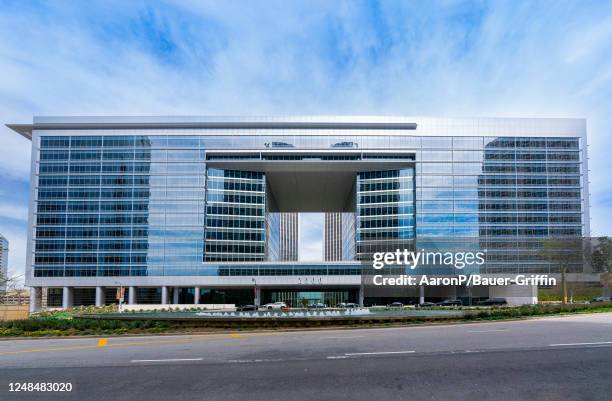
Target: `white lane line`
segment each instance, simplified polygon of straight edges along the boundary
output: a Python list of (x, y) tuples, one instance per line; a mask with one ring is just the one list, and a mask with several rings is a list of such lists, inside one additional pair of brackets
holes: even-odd
[(156, 362), (170, 362), (191, 361), (200, 361), (204, 359), (202, 358), (173, 358), (169, 359), (159, 359), (139, 360), (131, 360), (131, 363), (137, 363)]
[(281, 359), (249, 359), (247, 360), (229, 360), (226, 362), (231, 363), (254, 363), (273, 362), (281, 362), (285, 360)]
[(389, 351), (371, 352), (351, 353), (345, 353), (346, 356), (353, 356), (378, 355), (399, 354), (404, 354), (415, 353), (415, 351), (413, 350), (406, 350), (404, 351)]
[(366, 336), (349, 336), (341, 337), (343, 336), (338, 336), (336, 337), (323, 337), (323, 339), (350, 339), (363, 338)]
[(597, 345), (612, 344), (612, 341), (609, 341), (605, 342), (593, 342), (573, 343), (567, 343), (553, 344), (549, 344), (550, 347), (563, 346), (585, 345)]
[(497, 332), (506, 331), (509, 329), (493, 329), (489, 330), (476, 330), (468, 331), (468, 333), (482, 333)]
[(346, 359), (349, 357), (347, 356), (327, 356), (326, 359)]

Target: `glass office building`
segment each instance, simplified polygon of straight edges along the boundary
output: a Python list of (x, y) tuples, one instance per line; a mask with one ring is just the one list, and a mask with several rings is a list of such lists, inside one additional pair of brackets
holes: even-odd
[[(371, 252), (407, 248), (416, 249), (441, 239), (455, 240), (493, 250), (478, 273), (494, 275), (517, 272), (559, 273), (537, 256), (494, 251), (500, 238), (517, 244), (535, 238), (588, 236), (589, 229), (586, 121), (581, 119), (465, 119), (349, 116), (343, 117), (141, 117), (35, 117), (32, 124), (8, 124), (12, 129), (32, 140), (31, 189), (26, 284), (32, 288), (34, 308), (43, 287), (64, 308), (79, 303), (107, 304), (114, 287), (128, 287), (126, 302), (183, 303), (211, 300), (256, 303), (277, 300), (284, 294), (317, 294), (335, 301), (367, 302), (361, 279), (362, 266), (371, 264)], [(321, 212), (337, 216), (336, 237), (341, 238), (332, 260), (315, 263), (299, 263), (292, 247), (287, 251), (287, 231), (298, 233), (292, 224), (282, 223), (282, 217), (301, 212)], [(289, 298), (294, 303), (300, 301), (297, 295)]]

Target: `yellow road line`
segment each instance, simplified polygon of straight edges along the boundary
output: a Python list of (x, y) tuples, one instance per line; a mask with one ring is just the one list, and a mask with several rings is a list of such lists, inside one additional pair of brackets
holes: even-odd
[(30, 353), (56, 351), (65, 351), (87, 349), (96, 349), (110, 347), (123, 347), (135, 345), (177, 344), (193, 343), (213, 339), (242, 338), (251, 336), (279, 335), (283, 333), (244, 333), (245, 335), (237, 333), (229, 333), (231, 334), (205, 335), (197, 337), (191, 337), (187, 339), (163, 340), (133, 341), (122, 343), (109, 343), (107, 339), (99, 339), (96, 345), (73, 346), (59, 347), (39, 348), (4, 352), (0, 352), (0, 356), (5, 355), (12, 355), (24, 353)]
[(47, 351), (63, 351), (81, 349), (94, 349), (99, 347), (96, 345), (92, 345), (90, 346), (83, 346), (61, 347), (55, 347), (45, 348), (33, 349), (23, 350), (4, 352), (0, 353), (0, 355), (10, 355), (24, 353), (49, 352)]

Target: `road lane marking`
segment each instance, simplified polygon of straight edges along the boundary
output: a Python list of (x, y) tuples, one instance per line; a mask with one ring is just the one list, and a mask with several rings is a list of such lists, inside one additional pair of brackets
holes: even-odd
[[(226, 362), (231, 363), (239, 363), (243, 364), (248, 363), (254, 363), (275, 362), (282, 362), (286, 360), (280, 359), (247, 359), (245, 360), (229, 360)], [(293, 360), (304, 360), (298, 358)]]
[(229, 337), (234, 338), (240, 338), (240, 334), (236, 333), (231, 333), (230, 332)]
[[(126, 347), (134, 345), (181, 344), (204, 342), (211, 340), (227, 340), (227, 333), (217, 334), (203, 335), (184, 339), (154, 340), (136, 341), (130, 341), (122, 343), (108, 343), (108, 339), (105, 347)], [(11, 351), (0, 352), (0, 356), (7, 355), (12, 355), (26, 353), (39, 353), (53, 351), (66, 351), (88, 349), (97, 349), (100, 347), (98, 342), (96, 345), (76, 346), (39, 348)], [(243, 338), (253, 336), (274, 336), (282, 333), (245, 333), (245, 335), (239, 338)], [(232, 333), (237, 335), (237, 333)]]
[(83, 349), (95, 349), (99, 347), (96, 345), (92, 345), (90, 346), (82, 346), (60, 347), (54, 347), (46, 348), (30, 349), (4, 352), (0, 353), (0, 355), (11, 355), (25, 353), (35, 353), (39, 352), (58, 351), (78, 350)]
[(323, 339), (349, 339), (364, 338), (365, 336), (338, 336), (334, 337), (323, 337)]
[(138, 363), (157, 362), (172, 362), (193, 361), (201, 361), (204, 359), (202, 358), (169, 358), (167, 359), (158, 359), (138, 360), (132, 360), (129, 362), (134, 363)]
[[(211, 337), (193, 338), (182, 340), (161, 340), (139, 341), (133, 341), (122, 343), (107, 343), (105, 347), (125, 347), (135, 345), (179, 344), (193, 343), (210, 340), (212, 336)], [(11, 355), (25, 353), (34, 353), (54, 351), (66, 351), (88, 349), (96, 349), (100, 347), (98, 343), (96, 345), (76, 346), (56, 347), (40, 348), (20, 350), (14, 351), (0, 352), (0, 356), (5, 355)], [(218, 339), (223, 339), (219, 337), (215, 337)]]
[(567, 343), (553, 344), (549, 344), (550, 347), (563, 346), (585, 345), (597, 345), (612, 344), (612, 341), (609, 341), (605, 342), (593, 342), (573, 343)]
[(392, 355), (411, 354), (417, 352), (413, 350), (404, 350), (402, 351), (388, 351), (368, 352), (350, 353), (346, 353), (342, 355), (327, 356), (326, 359), (346, 359), (350, 357), (368, 356), (383, 355)]
[(402, 351), (388, 351), (370, 352), (350, 353), (345, 353), (346, 356), (358, 356), (375, 355), (379, 355), (400, 354), (406, 354), (415, 353), (415, 351), (413, 350), (406, 350)]
[(100, 347), (104, 347), (108, 345), (108, 340), (104, 338), (103, 339), (99, 339), (97, 346)]

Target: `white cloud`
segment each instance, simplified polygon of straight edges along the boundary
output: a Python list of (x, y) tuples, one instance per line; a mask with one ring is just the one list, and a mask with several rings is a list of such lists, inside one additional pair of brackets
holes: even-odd
[(27, 206), (22, 206), (0, 202), (0, 217), (19, 220), (23, 221), (27, 221), (28, 215), (28, 211)]
[(323, 261), (323, 243), (324, 221), (324, 213), (300, 213), (299, 226), (299, 261)]
[[(612, 218), (612, 183), (609, 179), (612, 117), (609, 112), (612, 96), (612, 2), (494, 2), (490, 3), (448, 2), (383, 2), (379, 4), (355, 2), (268, 2), (266, 7), (250, 2), (216, 2), (182, 1), (175, 3), (93, 2), (87, 7), (56, 2), (43, 5), (0, 5), (0, 122), (28, 122), (34, 114), (49, 115), (368, 114), (467, 116), (558, 116), (587, 117), (589, 129), (593, 232), (610, 234)], [(29, 143), (4, 127), (0, 128), (0, 174), (27, 180), (29, 169)], [(170, 53), (158, 45), (167, 42)]]

